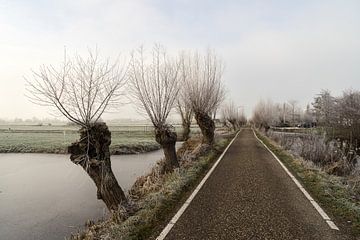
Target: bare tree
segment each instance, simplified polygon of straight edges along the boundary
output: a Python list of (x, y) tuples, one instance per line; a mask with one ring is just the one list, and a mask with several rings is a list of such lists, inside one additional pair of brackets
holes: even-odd
[(304, 127), (313, 127), (313, 123), (315, 122), (314, 119), (314, 113), (312, 109), (311, 109), (309, 104), (308, 103), (305, 110), (301, 112), (301, 121)]
[(72, 144), (68, 149), (71, 154), (70, 158), (72, 162), (81, 166), (85, 170), (95, 183), (97, 187), (97, 198), (103, 200), (109, 210), (117, 210), (120, 204), (126, 203), (126, 198), (112, 171), (111, 166), (109, 146), (111, 143), (111, 134), (105, 123), (99, 121), (105, 110), (113, 107), (119, 104), (126, 78), (124, 64), (119, 64), (119, 61), (112, 62), (108, 59), (104, 61), (100, 60), (97, 51), (93, 52), (89, 50), (89, 56), (86, 58), (77, 55), (70, 59), (67, 58), (65, 53), (64, 61), (60, 68), (56, 68), (52, 66), (41, 66), (38, 71), (33, 71), (33, 76), (27, 79), (27, 95), (31, 101), (39, 105), (47, 106), (57, 110), (69, 120), (81, 127), (80, 132), (80, 140)]
[[(234, 103), (231, 101), (226, 104), (223, 105), (222, 110), (222, 116), (225, 121), (231, 124), (232, 127), (234, 131), (238, 130), (239, 128), (243, 126), (247, 123), (247, 119), (243, 111), (243, 106), (236, 107)], [(239, 108), (242, 108), (242, 111), (239, 111)], [(226, 124), (225, 124), (226, 126), (228, 125)]]
[[(190, 130), (191, 124), (193, 117), (193, 111), (191, 105), (191, 103), (187, 95), (185, 85), (180, 85), (180, 89), (176, 103), (176, 108), (180, 115), (182, 120), (182, 129), (183, 127), (182, 140), (184, 141), (188, 140), (190, 135)], [(189, 70), (189, 61), (190, 59), (184, 54), (182, 54), (180, 58), (180, 76), (179, 81), (183, 83), (186, 81), (190, 74)]]
[(238, 127), (240, 127), (244, 126), (247, 122), (247, 118), (243, 111), (239, 112), (238, 111), (237, 118), (237, 123)]
[(359, 119), (360, 115), (360, 91), (348, 90), (343, 92), (343, 95), (338, 97), (333, 97), (329, 91), (323, 91), (316, 97), (313, 104), (316, 117), (318, 121), (318, 125), (323, 127), (329, 136), (333, 138), (339, 138), (343, 140), (349, 141), (349, 143), (353, 145), (358, 146), (360, 141), (360, 123)]
[(222, 107), (222, 114), (225, 120), (230, 123), (234, 131), (236, 131), (238, 127), (237, 123), (238, 119), (238, 113), (236, 108), (233, 102), (232, 101), (226, 104)]
[(320, 126), (321, 125), (325, 127), (330, 127), (337, 123), (337, 119), (336, 102), (336, 98), (331, 95), (330, 91), (326, 90), (322, 90), (315, 98), (313, 104), (314, 109), (317, 120)]
[(267, 131), (271, 126), (278, 125), (282, 120), (282, 112), (281, 108), (279, 104), (275, 104), (269, 99), (266, 101), (260, 100), (256, 105), (253, 112), (252, 120), (255, 125), (260, 128), (264, 128)]
[(289, 99), (287, 103), (290, 105), (291, 111), (291, 125), (294, 126), (296, 125), (295, 116), (296, 118), (295, 114), (296, 115), (297, 104), (297, 100), (295, 100), (291, 99), (290, 101)]
[(354, 144), (357, 148), (360, 144), (360, 91), (351, 90), (344, 91), (342, 96), (338, 98), (337, 103), (337, 107), (339, 115), (338, 125), (341, 125), (337, 128), (341, 128), (344, 136), (350, 141), (350, 144)]
[(221, 62), (215, 53), (209, 50), (204, 56), (196, 53), (191, 57), (191, 61), (189, 67), (190, 74), (186, 81), (186, 91), (188, 95), (188, 99), (190, 100), (192, 108), (194, 112), (195, 118), (201, 130), (203, 137), (203, 142), (210, 145), (213, 144), (214, 139), (215, 123), (211, 116), (219, 106), (224, 99), (224, 88), (221, 80), (223, 71), (223, 67)]
[(176, 154), (175, 145), (177, 138), (177, 134), (170, 125), (165, 122), (174, 105), (179, 92), (179, 87), (180, 67), (179, 62), (167, 56), (163, 46), (155, 45), (153, 49), (151, 59), (146, 61), (144, 54), (144, 50), (141, 48), (133, 54), (130, 66), (130, 72), (129, 76), (132, 96), (135, 100), (135, 102), (140, 111), (145, 112), (150, 119), (155, 129), (155, 139), (163, 148), (165, 156), (165, 162), (164, 171), (169, 172), (179, 166), (178, 160)]

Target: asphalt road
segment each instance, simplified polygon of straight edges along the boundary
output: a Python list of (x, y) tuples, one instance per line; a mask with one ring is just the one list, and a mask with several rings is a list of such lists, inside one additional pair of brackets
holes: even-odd
[(349, 239), (341, 231), (331, 230), (323, 219), (274, 158), (255, 137), (251, 129), (244, 129), (238, 136), (215, 170), (198, 193), (184, 213), (165, 238), (166, 240), (215, 239), (222, 239), (226, 240), (233, 239), (274, 239), (278, 240), (285, 239), (314, 239), (318, 240)]

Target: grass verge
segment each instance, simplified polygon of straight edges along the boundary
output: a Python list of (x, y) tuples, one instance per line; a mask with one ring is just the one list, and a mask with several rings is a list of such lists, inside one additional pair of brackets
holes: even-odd
[(144, 239), (154, 239), (161, 230), (164, 225), (170, 220), (174, 213), (181, 205), (191, 193), (191, 192), (230, 142), (234, 134), (217, 138), (214, 146), (206, 151), (198, 151), (199, 148), (194, 146), (195, 142), (190, 144), (184, 144), (187, 149), (181, 149), (183, 157), (190, 152), (196, 152), (200, 153), (190, 159), (181, 159), (182, 163), (179, 169), (171, 173), (163, 175), (150, 174), (139, 179), (139, 186), (134, 185), (133, 190), (135, 204), (137, 209), (133, 215), (124, 217), (120, 212), (119, 217), (113, 217), (105, 221), (89, 226), (85, 232), (72, 237), (72, 239), (135, 239), (139, 240)]
[(308, 191), (311, 195), (324, 209), (327, 212), (340, 228), (355, 237), (360, 235), (360, 203), (352, 189), (346, 184), (342, 177), (340, 177), (328, 174), (307, 161), (293, 156), (269, 138), (256, 131), (256, 134), (264, 143), (286, 166)]
[[(52, 153), (63, 154), (67, 153), (67, 147), (72, 143), (79, 139), (79, 134), (75, 131), (69, 131), (65, 133), (59, 131), (55, 132), (44, 130), (42, 131), (7, 132), (0, 132), (0, 153)], [(122, 154), (132, 154), (148, 152), (160, 149), (160, 145), (156, 143), (153, 134), (149, 132), (138, 131), (126, 132), (120, 132), (114, 131), (112, 134), (112, 143), (110, 147), (111, 154), (115, 155)]]

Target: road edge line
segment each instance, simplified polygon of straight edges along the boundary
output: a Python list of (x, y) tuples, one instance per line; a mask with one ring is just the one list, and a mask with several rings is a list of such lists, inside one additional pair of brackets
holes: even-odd
[(156, 239), (157, 240), (161, 240), (165, 239), (165, 238), (170, 231), (181, 216), (185, 211), (192, 201), (197, 194), (215, 169), (216, 167), (223, 158), (225, 154), (239, 134), (242, 130), (242, 128), (235, 136), (228, 145), (223, 152), (216, 161), (211, 168), (204, 177), (192, 193), (177, 212), (174, 216), (169, 222)]
[(255, 137), (256, 137), (258, 141), (262, 143), (262, 144), (272, 155), (278, 162), (292, 180), (299, 189), (310, 202), (315, 209), (316, 209), (319, 214), (325, 221), (331, 229), (339, 231), (339, 229), (326, 213), (320, 206), (311, 196), (305, 189), (301, 184), (288, 169), (281, 161), (266, 145), (262, 140), (258, 138), (256, 134), (254, 129), (252, 129)]

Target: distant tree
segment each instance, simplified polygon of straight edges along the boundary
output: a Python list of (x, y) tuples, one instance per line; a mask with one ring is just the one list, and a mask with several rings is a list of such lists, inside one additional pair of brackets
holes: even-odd
[(180, 89), (179, 85), (180, 71), (180, 66), (179, 61), (169, 57), (163, 47), (159, 45), (155, 45), (150, 58), (147, 62), (143, 48), (138, 51), (133, 53), (130, 68), (129, 78), (130, 78), (131, 93), (136, 105), (141, 112), (145, 112), (150, 119), (155, 129), (155, 140), (162, 146), (165, 157), (165, 161), (164, 172), (170, 172), (175, 168), (179, 167), (175, 146), (177, 138), (177, 135), (172, 126), (167, 123), (166, 121), (175, 104)]
[(176, 104), (177, 110), (179, 113), (181, 117), (182, 121), (182, 130), (183, 128), (182, 136), (182, 140), (185, 141), (189, 139), (191, 130), (191, 125), (194, 113), (193, 115), (193, 112), (191, 106), (188, 101), (188, 99), (186, 99), (184, 94), (181, 92)]
[(335, 102), (333, 107), (336, 113), (332, 118), (330, 126), (333, 130), (334, 137), (338, 137), (342, 139), (346, 139), (353, 145), (360, 146), (360, 92), (352, 90), (345, 90), (342, 96), (335, 98)]
[[(350, 155), (355, 156), (354, 151), (359, 155), (360, 137), (360, 92), (353, 90), (347, 90), (343, 92), (342, 96), (333, 97), (329, 91), (324, 91), (324, 90), (315, 97), (313, 105), (314, 107), (314, 112), (316, 116), (318, 125), (325, 131), (328, 139), (335, 139), (340, 140), (343, 150)], [(344, 158), (352, 169), (357, 162), (357, 158), (351, 157), (349, 158)]]
[[(183, 131), (182, 134), (182, 140), (185, 141), (189, 139), (190, 135), (190, 129), (192, 120), (194, 116), (194, 111), (192, 110), (191, 103), (188, 97), (186, 90), (186, 85), (184, 84), (179, 84), (180, 90), (179, 88), (179, 93), (176, 102), (176, 109), (179, 114), (180, 114)], [(190, 76), (190, 64), (191, 62), (188, 54), (182, 53), (180, 56), (180, 72), (179, 82), (181, 83), (185, 83), (187, 78)]]
[[(176, 102), (176, 108), (181, 117), (183, 130), (182, 137), (183, 141), (185, 141), (189, 139), (190, 135), (190, 130), (191, 124), (194, 114), (193, 110), (192, 109), (191, 102), (188, 97), (186, 90), (187, 90), (185, 85), (184, 84), (180, 84), (180, 88), (178, 96)], [(180, 77), (179, 79), (180, 83), (185, 83), (187, 79), (190, 75), (190, 62), (189, 56), (184, 53), (180, 55)]]
[(211, 115), (213, 120), (216, 121), (217, 119), (218, 106), (219, 107), (218, 105), (213, 111), (212, 114), (209, 115)]
[(109, 146), (111, 142), (111, 134), (105, 123), (99, 121), (105, 110), (111, 108), (120, 104), (120, 98), (122, 95), (122, 89), (125, 83), (125, 64), (117, 61), (112, 62), (108, 59), (104, 61), (100, 60), (97, 51), (93, 52), (89, 50), (89, 55), (86, 59), (78, 55), (68, 59), (65, 53), (64, 61), (60, 68), (56, 68), (52, 66), (41, 66), (39, 70), (33, 72), (33, 77), (27, 79), (27, 95), (31, 101), (39, 105), (50, 107), (57, 110), (70, 121), (81, 127), (80, 132), (80, 140), (72, 144), (68, 149), (71, 154), (70, 158), (72, 162), (81, 166), (87, 173), (95, 183), (97, 187), (97, 198), (103, 200), (109, 210), (117, 210), (119, 205), (127, 202), (125, 195), (118, 183), (112, 171), (111, 166)]
[(296, 125), (296, 116), (297, 104), (297, 100), (291, 99), (292, 100), (288, 100), (288, 104), (290, 105), (291, 119), (291, 125), (294, 126)]
[(331, 94), (328, 90), (322, 90), (315, 98), (313, 104), (315, 114), (317, 121), (320, 126), (329, 127), (330, 127), (336, 123), (337, 114), (336, 107), (336, 100)]
[(199, 53), (195, 53), (191, 58), (191, 63), (189, 64), (190, 74), (185, 83), (186, 85), (186, 92), (192, 108), (193, 109), (195, 118), (201, 130), (203, 137), (203, 143), (212, 145), (214, 141), (215, 124), (212, 116), (224, 99), (224, 87), (222, 82), (223, 66), (220, 60), (214, 52), (209, 50), (203, 57)]
[(237, 120), (237, 124), (240, 128), (241, 127), (247, 124), (247, 118), (245, 114), (244, 115), (243, 111), (242, 111), (238, 113)]
[(360, 91), (351, 90), (344, 91), (342, 96), (336, 99), (336, 108), (338, 113), (337, 120), (333, 120), (334, 125), (332, 125), (340, 131), (342, 138), (348, 139), (351, 143), (356, 145), (360, 145)]
[(351, 139), (353, 138), (360, 139), (360, 123), (359, 119), (360, 115), (360, 95), (359, 91), (350, 90), (344, 91), (342, 96), (336, 97), (332, 96), (329, 91), (324, 91), (324, 90), (315, 97), (313, 104), (315, 115), (317, 119), (318, 125), (325, 128), (329, 135), (333, 135), (333, 137), (340, 137), (344, 139)]
[(275, 126), (279, 124), (281, 122), (282, 116), (281, 112), (282, 112), (280, 105), (276, 104), (275, 104), (270, 100), (269, 99), (266, 101), (260, 100), (256, 105), (253, 112), (252, 121), (256, 126), (260, 128), (264, 128), (266, 130), (270, 129), (271, 126)]
[(231, 125), (234, 131), (236, 131), (238, 128), (238, 121), (239, 115), (237, 109), (232, 101), (226, 104), (222, 107), (222, 115), (227, 122)]
[(304, 127), (313, 127), (315, 122), (315, 118), (313, 108), (312, 110), (309, 104), (307, 104), (306, 109), (300, 113), (301, 117), (301, 122)]
[(23, 123), (23, 119), (21, 118), (16, 118), (14, 119), (14, 123), (20, 124), (18, 123)]

